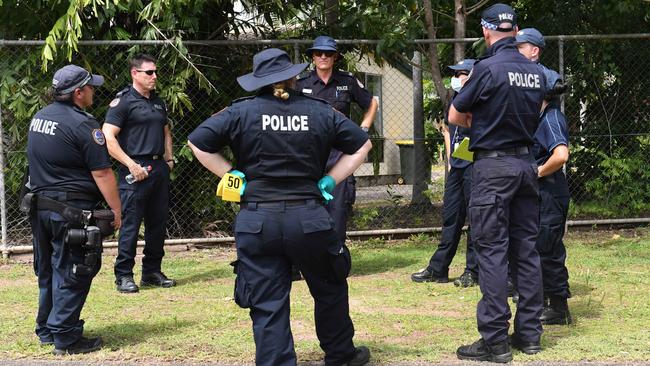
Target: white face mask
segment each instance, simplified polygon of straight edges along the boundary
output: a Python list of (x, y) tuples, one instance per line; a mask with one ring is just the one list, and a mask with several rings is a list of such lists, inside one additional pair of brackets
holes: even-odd
[(451, 87), (454, 91), (458, 92), (461, 90), (462, 86), (461, 78), (457, 77), (452, 77), (451, 80)]

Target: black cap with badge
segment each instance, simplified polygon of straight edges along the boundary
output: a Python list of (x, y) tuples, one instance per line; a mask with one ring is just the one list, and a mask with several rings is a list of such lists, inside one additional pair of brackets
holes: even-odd
[(78, 88), (83, 88), (85, 85), (100, 86), (104, 83), (104, 79), (101, 75), (92, 74), (83, 68), (76, 65), (69, 64), (55, 72), (52, 82), (52, 87), (57, 95), (64, 95), (72, 92)]
[[(513, 8), (508, 5), (500, 3), (498, 3), (491, 6), (484, 11), (483, 12), (481, 18), (481, 23), (482, 27), (492, 30), (495, 30), (501, 32), (511, 32), (517, 24), (517, 17)], [(502, 27), (502, 23), (509, 23), (510, 27)]]

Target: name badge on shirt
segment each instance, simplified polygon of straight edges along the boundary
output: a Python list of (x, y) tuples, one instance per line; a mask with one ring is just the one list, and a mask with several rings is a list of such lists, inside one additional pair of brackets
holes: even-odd
[(304, 88), (302, 89), (302, 93), (307, 94), (312, 94), (312, 89)]

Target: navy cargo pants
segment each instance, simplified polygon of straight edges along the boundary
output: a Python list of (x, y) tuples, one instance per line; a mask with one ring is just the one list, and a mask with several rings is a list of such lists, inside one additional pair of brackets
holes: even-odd
[(119, 247), (114, 269), (115, 275), (118, 279), (125, 276), (133, 277), (138, 236), (141, 224), (144, 218), (144, 237), (145, 241), (144, 254), (142, 262), (142, 274), (149, 274), (161, 271), (161, 264), (164, 253), (163, 247), (166, 234), (166, 226), (169, 208), (169, 166), (162, 160), (134, 159), (144, 167), (151, 165), (151, 170), (147, 179), (129, 185), (125, 180), (125, 176), (130, 173), (125, 166), (120, 166), (118, 171), (120, 196), (122, 208), (122, 224), (119, 234)]
[[(449, 267), (456, 253), (467, 214), (467, 204), (470, 198), (472, 179), (472, 164), (464, 168), (451, 168), (446, 180), (443, 201), (443, 224), (440, 244), (431, 258), (428, 267), (429, 271), (433, 273), (435, 277), (448, 277)], [(469, 229), (467, 235), (467, 247), (465, 272), (472, 273), (476, 278), (478, 275), (478, 267), (473, 240)]]
[[(64, 243), (64, 237), (70, 224), (58, 213), (47, 210), (37, 210), (31, 218), (34, 252), (34, 266), (35, 272), (38, 277), (39, 293), (39, 304), (35, 332), (41, 342), (53, 342), (56, 348), (61, 349), (67, 348), (82, 337), (84, 321), (80, 319), (80, 314), (89, 292), (92, 280), (101, 267), (101, 258), (97, 263), (93, 272), (87, 275), (73, 274), (73, 265), (84, 263), (84, 254), (80, 246), (71, 246)], [(69, 205), (83, 209), (92, 209), (95, 203), (84, 201), (68, 201)], [(47, 194), (49, 198), (63, 200), (63, 196), (58, 197), (54, 194)], [(74, 228), (82, 228), (79, 224)]]
[(477, 316), (478, 330), (486, 343), (493, 344), (505, 341), (508, 336), (509, 321), (511, 314), (507, 299), (508, 262), (510, 263), (512, 279), (515, 287), (519, 293), (516, 316), (514, 322), (514, 331), (523, 342), (536, 342), (540, 340), (542, 329), (540, 319), (543, 303), (540, 258), (535, 245), (539, 227), (539, 206), (537, 172), (537, 167), (531, 155), (506, 155), (496, 157), (480, 158), (475, 161), (473, 169), (473, 186), (469, 207), (470, 224), (476, 245), (479, 267), (479, 284), (483, 295), (477, 306)]
[(289, 298), (291, 287), (290, 267), (292, 263), (298, 266), (305, 279), (315, 303), (315, 326), (320, 345), (325, 352), (326, 365), (341, 365), (353, 357), (355, 349), (352, 341), (354, 330), (349, 313), (347, 277), (351, 267), (350, 254), (346, 247), (341, 245), (333, 228), (333, 221), (318, 200), (301, 201), (243, 203), (235, 224), (235, 235), (238, 259), (236, 263), (235, 300), (241, 308), (250, 308), (256, 351), (256, 365), (296, 365), (296, 358), (290, 324), (290, 303)]
[[(566, 298), (571, 297), (568, 280), (568, 271), (565, 264), (567, 255), (563, 240), (570, 199), (567, 193), (566, 182), (563, 174), (560, 170), (551, 176), (540, 179), (540, 196), (541, 200), (540, 219), (540, 230), (537, 242), (537, 247), (541, 260), (544, 297), (555, 296)], [(559, 188), (558, 185), (565, 185)]]
[[(334, 229), (342, 245), (345, 244), (347, 236), (347, 221), (349, 216), (352, 211), (352, 207), (356, 199), (356, 180), (352, 174), (336, 186), (332, 193), (334, 198), (324, 206), (334, 221)], [(329, 171), (338, 161), (342, 157), (343, 153), (335, 149), (331, 149), (326, 165), (326, 171)]]

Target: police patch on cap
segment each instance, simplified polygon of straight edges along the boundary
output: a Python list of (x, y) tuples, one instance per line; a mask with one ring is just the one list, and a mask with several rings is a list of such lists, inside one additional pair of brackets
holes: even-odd
[(105, 143), (105, 137), (101, 129), (93, 129), (92, 134), (93, 140), (99, 145), (104, 145)]
[(112, 108), (117, 106), (120, 102), (120, 98), (116, 98), (114, 99), (110, 102), (109, 106), (112, 107)]

